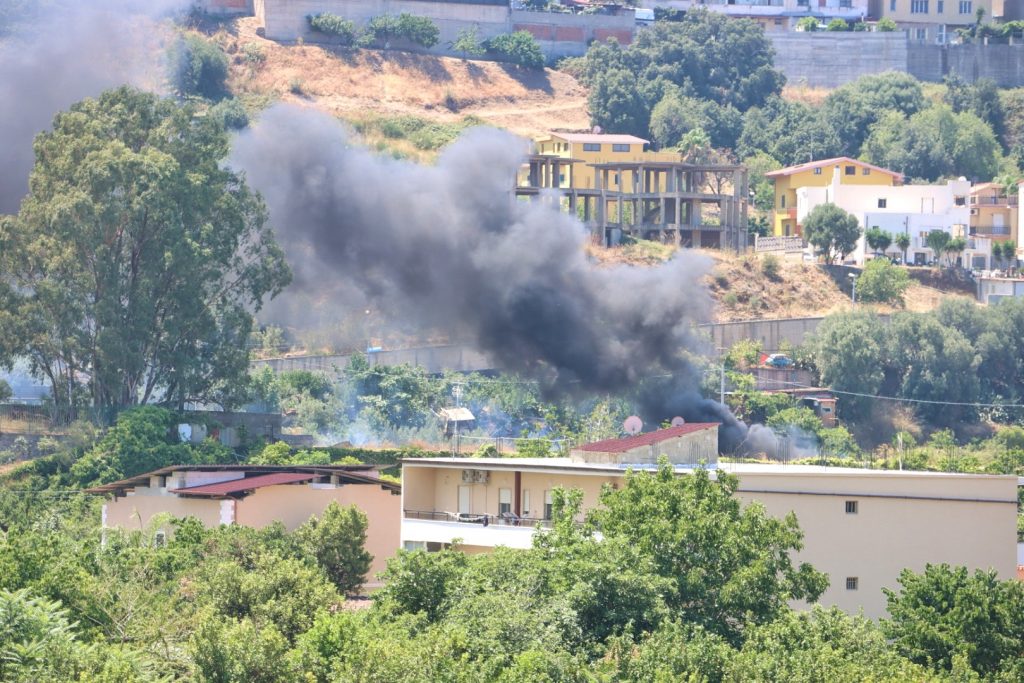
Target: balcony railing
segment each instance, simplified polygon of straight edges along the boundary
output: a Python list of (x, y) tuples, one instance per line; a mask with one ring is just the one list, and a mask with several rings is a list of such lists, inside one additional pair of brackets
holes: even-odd
[(552, 520), (528, 517), (520, 517), (511, 512), (499, 515), (437, 511), (406, 510), (404, 512), (404, 518), (411, 519), (469, 524), (484, 526), (499, 526), (532, 528), (539, 525), (543, 528), (551, 528), (553, 524)]
[(998, 206), (1002, 205), (1009, 206), (1018, 206), (1018, 196), (1013, 195), (1009, 196), (1002, 196), (983, 195), (979, 196), (971, 196), (971, 205), (994, 206)]

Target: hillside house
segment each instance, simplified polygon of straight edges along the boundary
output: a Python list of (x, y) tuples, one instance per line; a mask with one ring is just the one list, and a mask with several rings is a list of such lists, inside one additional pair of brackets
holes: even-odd
[(838, 173), (838, 183), (844, 186), (894, 187), (902, 183), (902, 174), (846, 157), (841, 157), (811, 162), (766, 173), (766, 177), (774, 181), (773, 234), (777, 236), (802, 235), (797, 203), (797, 190), (801, 188), (824, 188), (832, 185)]
[[(927, 562), (996, 569), (1004, 580), (1016, 575), (1017, 477), (1007, 476), (851, 469), (828, 467), (708, 462), (706, 468), (734, 473), (739, 479), (738, 497), (745, 503), (760, 502), (770, 514), (781, 516), (794, 511), (805, 535), (804, 548), (795, 559), (809, 562), (828, 575), (831, 583), (819, 602), (877, 618), (886, 614), (883, 587), (895, 587), (901, 569), (922, 570)], [(552, 490), (557, 487), (580, 489), (584, 513), (598, 505), (602, 487), (621, 487), (627, 469), (652, 469), (650, 463), (626, 463), (633, 458), (648, 460), (652, 444), (671, 444), (673, 438), (655, 432), (621, 439), (616, 447), (594, 444), (577, 449), (570, 458), (421, 458), (403, 460), (401, 540), (405, 548), (437, 550), (458, 542), (462, 551), (479, 554), (499, 545), (515, 548), (529, 548), (535, 531), (549, 526), (552, 513)], [(685, 461), (675, 467), (680, 477), (689, 475), (695, 465)], [(710, 429), (699, 429), (688, 435), (694, 439), (707, 439)]]
[(650, 0), (648, 6), (687, 10), (693, 8), (703, 8), (735, 18), (749, 19), (760, 25), (765, 32), (778, 32), (795, 30), (798, 21), (805, 17), (814, 17), (821, 23), (826, 24), (833, 19), (839, 18), (851, 23), (863, 20), (869, 13), (869, 0), (770, 0)]
[[(386, 567), (386, 562), (399, 546), (400, 504), (400, 485), (380, 479), (374, 465), (272, 466), (244, 465), (205, 465), (201, 466), (173, 466), (92, 488), (87, 492), (109, 497), (102, 507), (103, 528), (145, 529), (156, 515), (167, 514), (180, 518), (193, 516), (208, 527), (235, 524), (260, 528), (279, 521), (289, 530), (294, 530), (314, 515), (319, 516), (333, 501), (342, 506), (355, 505), (368, 516), (366, 549), (374, 556), (367, 585), (376, 586), (375, 575)], [(166, 526), (156, 532), (166, 535), (173, 531)]]
[(993, 17), (993, 0), (869, 0), (869, 17), (876, 21), (883, 18), (889, 18), (896, 22), (900, 30), (906, 31), (909, 40), (917, 43), (946, 44), (957, 38), (956, 29), (966, 27), (976, 22), (976, 12), (982, 9), (985, 17)]
[(1018, 243), (1019, 211), (1019, 195), (1008, 193), (1004, 187), (996, 183), (989, 182), (975, 185), (971, 187), (969, 199), (970, 205), (970, 234), (988, 237), (997, 242), (1008, 241)]
[[(969, 219), (968, 196), (971, 185), (965, 180), (953, 180), (941, 185), (902, 185), (896, 186), (844, 184), (842, 180), (846, 172), (833, 167), (830, 184), (823, 186), (797, 188), (796, 218), (800, 224), (813, 209), (824, 203), (834, 204), (856, 217), (862, 230), (878, 228), (890, 234), (895, 241), (896, 234), (905, 233), (912, 238), (907, 254), (907, 262), (921, 265), (939, 260), (944, 256), (936, 253), (926, 244), (927, 235), (933, 231), (944, 231), (952, 237), (966, 237)], [(986, 267), (991, 253), (990, 242), (979, 238), (970, 245), (969, 253), (960, 256), (969, 264), (973, 262), (980, 263), (982, 268)], [(851, 257), (857, 265), (862, 265), (871, 253), (862, 235)], [(885, 253), (889, 256), (902, 258), (902, 252), (894, 242)]]

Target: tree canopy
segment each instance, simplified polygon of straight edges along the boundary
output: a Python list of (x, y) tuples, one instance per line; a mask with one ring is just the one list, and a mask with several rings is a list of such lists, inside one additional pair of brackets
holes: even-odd
[(822, 255), (828, 263), (842, 262), (855, 248), (862, 231), (856, 218), (834, 204), (826, 203), (815, 207), (805, 218), (802, 226), (805, 239)]
[(10, 352), (30, 358), (34, 371), (49, 380), (55, 402), (67, 408), (84, 404), (101, 411), (120, 406), (152, 402), (178, 405), (193, 399), (229, 403), (236, 400), (248, 365), (247, 344), (255, 311), (289, 282), (289, 270), (271, 234), (262, 200), (248, 189), (240, 176), (223, 165), (229, 140), (216, 117), (200, 117), (192, 107), (125, 87), (83, 101), (55, 118), (53, 129), (36, 138), (36, 164), (30, 179), (30, 192), (17, 216), (0, 222), (0, 267), (14, 286), (0, 315), (0, 329)]

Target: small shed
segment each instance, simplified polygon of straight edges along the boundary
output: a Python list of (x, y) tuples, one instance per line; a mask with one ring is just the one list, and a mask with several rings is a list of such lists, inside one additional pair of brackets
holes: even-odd
[(444, 432), (446, 437), (451, 438), (455, 433), (457, 425), (458, 431), (463, 432), (473, 429), (476, 425), (474, 414), (468, 408), (462, 407), (452, 407), (439, 410), (438, 415), (443, 425)]

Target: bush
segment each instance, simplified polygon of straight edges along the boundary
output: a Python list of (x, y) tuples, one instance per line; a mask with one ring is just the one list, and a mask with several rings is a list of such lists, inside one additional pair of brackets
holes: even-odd
[(856, 280), (857, 296), (861, 301), (868, 302), (888, 303), (903, 306), (903, 294), (909, 285), (909, 276), (904, 268), (892, 265), (888, 259), (880, 258), (869, 261), (862, 273)]
[(228, 60), (222, 49), (215, 43), (200, 36), (190, 34), (181, 36), (170, 52), (171, 79), (176, 92), (183, 96), (198, 96), (214, 100), (221, 99), (227, 92), (225, 83), (228, 75)]
[(342, 45), (349, 46), (354, 44), (358, 36), (354, 22), (330, 13), (323, 13), (315, 15), (308, 16), (307, 20), (311, 29), (317, 32), (336, 37)]
[(814, 32), (818, 30), (818, 21), (815, 17), (811, 17), (804, 17), (798, 21), (796, 25), (797, 29), (807, 32)]
[(499, 58), (527, 68), (538, 69), (542, 68), (544, 64), (544, 57), (539, 45), (533, 35), (526, 31), (518, 31), (513, 33), (496, 36), (488, 40), (485, 45), (487, 52)]
[(766, 278), (772, 281), (778, 281), (781, 270), (781, 263), (778, 257), (769, 253), (762, 259), (761, 266), (762, 272)]
[(875, 26), (875, 30), (881, 32), (894, 32), (898, 30), (898, 26), (894, 20), (888, 17), (884, 17), (878, 21)]
[(250, 66), (257, 67), (262, 66), (266, 60), (266, 54), (263, 46), (258, 43), (252, 42), (248, 42), (242, 48), (243, 57)]
[(844, 20), (840, 18), (833, 18), (827, 25), (826, 30), (832, 32), (850, 31), (850, 25)]
[(246, 128), (249, 123), (249, 119), (248, 114), (245, 108), (238, 99), (233, 98), (222, 101), (210, 109), (210, 115), (214, 116), (223, 122), (225, 129), (230, 130), (240, 130)]
[(385, 15), (372, 18), (367, 27), (366, 32), (360, 42), (367, 46), (379, 45), (385, 43), (391, 38), (400, 38), (425, 48), (430, 48), (437, 44), (440, 36), (439, 29), (433, 21), (425, 17), (420, 17), (406, 13), (397, 16)]

